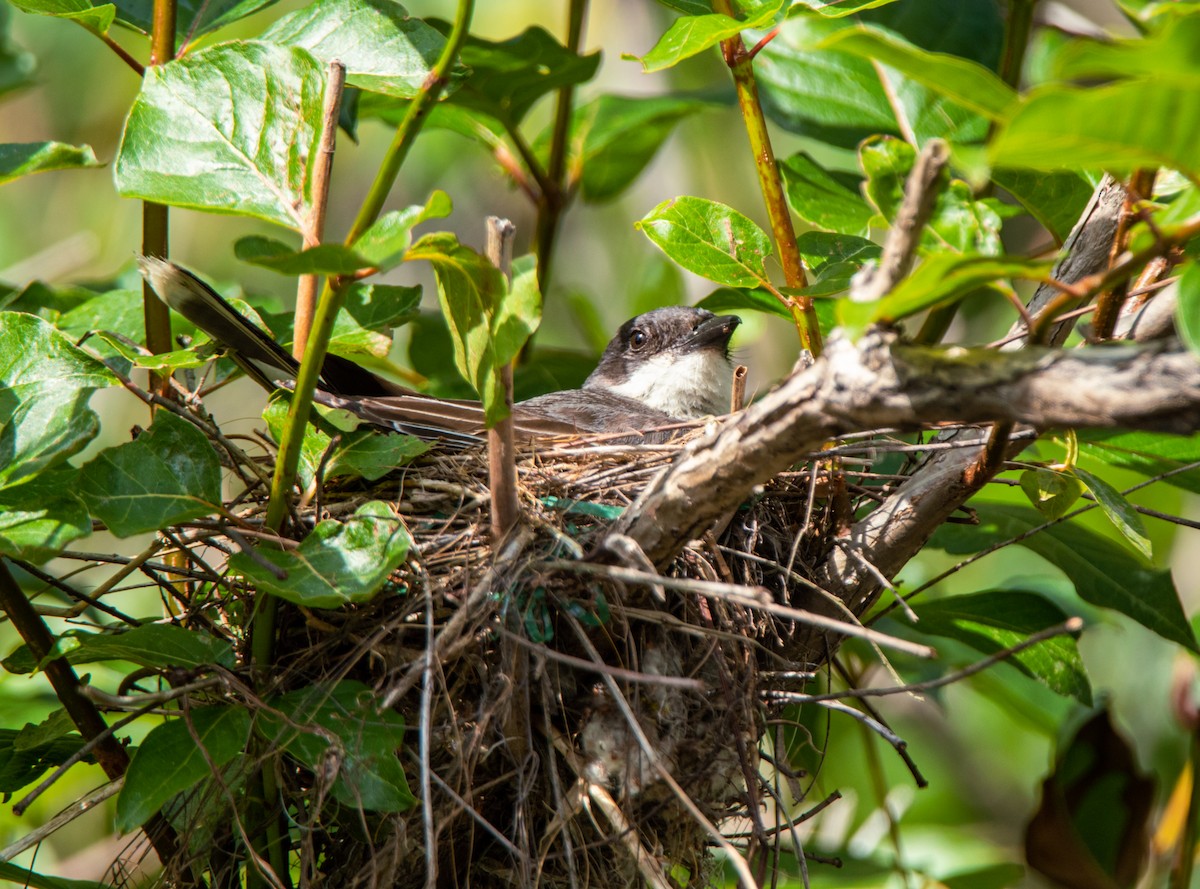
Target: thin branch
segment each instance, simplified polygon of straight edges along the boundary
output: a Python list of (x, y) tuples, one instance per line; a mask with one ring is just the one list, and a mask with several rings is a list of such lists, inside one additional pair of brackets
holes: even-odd
[[(303, 234), (303, 247), (308, 248), (319, 246), (323, 240), (338, 122), (346, 76), (345, 66), (337, 59), (328, 64), (318, 153), (312, 164), (312, 205)], [(298, 282), (297, 301), (294, 316), (294, 332), (293, 355), (298, 361), (303, 357), (315, 313), (319, 275), (301, 275)]]
[[(517, 493), (517, 475), (513, 424), (511, 415), (513, 406), (513, 367), (510, 361), (497, 370), (504, 398), (505, 416), (493, 427), (488, 429), (487, 438), (492, 539), (497, 542), (504, 538), (521, 517)], [(492, 216), (487, 218), (486, 254), (489, 260), (501, 273), (511, 288), (512, 245), (516, 229), (511, 221)]]

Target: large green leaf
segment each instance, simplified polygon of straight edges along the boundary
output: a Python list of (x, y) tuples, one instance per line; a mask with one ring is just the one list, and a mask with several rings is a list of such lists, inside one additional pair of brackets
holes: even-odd
[(77, 494), (79, 471), (71, 467), (55, 467), (11, 485), (0, 487), (0, 554), (38, 563), (44, 562), (63, 550), (71, 542), (92, 532), (91, 516)]
[[(580, 56), (561, 44), (543, 28), (533, 27), (506, 41), (490, 41), (472, 36), (468, 38), (459, 57), (470, 72), (459, 88), (448, 97), (448, 101), (486, 114), (512, 127), (518, 125), (539, 98), (562, 87), (584, 83), (593, 77), (599, 65), (600, 52)], [(446, 32), (449, 27), (445, 22), (432, 22)]]
[(112, 883), (87, 880), (78, 880), (45, 875), (9, 862), (0, 862), (0, 880), (8, 881), (12, 886), (19, 886), (23, 889), (109, 889)]
[(15, 312), (2, 312), (0, 316), (0, 485), (8, 485), (59, 464), (88, 444), (98, 432), (98, 417), (86, 406), (92, 390), (116, 384), (117, 380), (103, 364), (73, 345), (61, 332), (34, 316)]
[(12, 143), (0, 144), (0, 184), (31, 174), (56, 170), (88, 168), (102, 166), (89, 145), (76, 146), (57, 142), (40, 142), (36, 143)]
[(1179, 281), (1176, 322), (1180, 337), (1195, 354), (1200, 355), (1200, 264), (1194, 263), (1187, 267)]
[(676, 20), (650, 51), (640, 58), (644, 71), (648, 73), (666, 69), (717, 44), (721, 41), (738, 35), (744, 30), (764, 27), (773, 21), (783, 5), (783, 0), (776, 0), (755, 9), (744, 22), (720, 13), (684, 16)]
[(0, 728), (0, 793), (9, 794), (16, 792), (39, 778), (46, 770), (60, 765), (78, 751), (83, 742), (81, 738), (65, 737), (32, 747), (17, 748), (16, 741), (23, 732), (10, 728)]
[(1117, 172), (1138, 168), (1165, 166), (1191, 173), (1200, 172), (1200, 159), (1195, 150), (1195, 134), (1200, 131), (1200, 90), (1189, 84), (1155, 78), (1096, 87), (1048, 86), (1034, 90), (1022, 101), (988, 148), (992, 166), (1055, 170), (1101, 168)]
[(713, 103), (700, 99), (671, 96), (622, 96), (605, 94), (576, 109), (573, 118), (570, 142), (578, 147), (570, 164), (579, 171), (580, 190), (584, 200), (596, 202), (611, 199), (626, 189), (646, 167), (679, 121), (701, 110), (714, 107)]
[(232, 668), (236, 660), (230, 642), (204, 632), (167, 624), (145, 624), (119, 633), (103, 634), (90, 633), (77, 635), (78, 647), (72, 649), (67, 656), (70, 663), (75, 664), (114, 660), (126, 661), (153, 669), (164, 669), (172, 667), (193, 668), (214, 664)]
[(1065, 81), (1077, 81), (1102, 78), (1146, 78), (1161, 82), (1167, 80), (1200, 86), (1200, 18), (1192, 14), (1172, 19), (1159, 31), (1137, 39), (1100, 41), (1081, 38), (1065, 42), (1051, 59), (1052, 76)]
[(992, 180), (1019, 201), (1024, 208), (1049, 230), (1057, 243), (1062, 244), (1078, 221), (1094, 190), (1091, 184), (1074, 170), (1055, 173), (1009, 169), (992, 170)]
[[(1043, 557), (1071, 580), (1078, 595), (1086, 602), (1123, 613), (1164, 638), (1193, 651), (1198, 650), (1195, 637), (1184, 613), (1169, 571), (1155, 570), (1128, 549), (1113, 545), (1112, 541), (1075, 524), (1057, 524), (1018, 542)], [(977, 526), (944, 525), (936, 532), (933, 543), (955, 554), (975, 553), (995, 543), (1013, 539), (1044, 523), (1042, 516), (1033, 509), (1002, 504), (974, 502), (981, 523)]]
[(271, 708), (261, 711), (256, 727), (273, 744), (280, 746), (315, 773), (325, 771), (327, 753), (335, 743), (341, 758), (336, 779), (331, 789), (332, 796), (352, 809), (395, 812), (408, 810), (416, 803), (397, 753), (405, 746), (405, 719), (391, 710), (376, 710), (376, 694), (368, 687), (355, 681), (343, 681), (334, 686), (317, 685), (298, 690), (271, 701)]
[(221, 508), (221, 472), (219, 460), (206, 436), (191, 423), (165, 410), (160, 410), (151, 427), (131, 442), (106, 449), (82, 468), (79, 484), (80, 494), (94, 516), (102, 520), (111, 532), (120, 537), (151, 531), (217, 511)]
[(1051, 263), (1003, 257), (963, 256), (944, 252), (930, 257), (881, 300), (865, 303), (843, 300), (837, 303), (839, 323), (852, 335), (858, 335), (873, 323), (890, 323), (932, 307), (954, 301), (981, 287), (1012, 277), (1039, 279), (1050, 272)]
[[(1058, 606), (1038, 593), (1016, 590), (1004, 590), (949, 597), (917, 605), (913, 608), (920, 621), (913, 628), (923, 633), (952, 638), (988, 655), (1012, 647), (1034, 633), (1062, 623), (1069, 617)], [(1090, 683), (1073, 637), (1061, 634), (1023, 650), (1008, 660), (1020, 671), (1044, 684), (1060, 695), (1074, 697), (1087, 707), (1092, 705)]]
[(846, 234), (863, 235), (868, 231), (873, 212), (861, 195), (844, 184), (824, 169), (806, 153), (800, 152), (781, 162), (780, 167), (787, 193), (789, 204), (799, 217), (818, 229)]
[(541, 299), (529, 264), (514, 263), (514, 280), (511, 292), (502, 274), (486, 259), (461, 243), (451, 233), (436, 233), (421, 237), (408, 252), (405, 258), (428, 260), (433, 266), (438, 284), (439, 300), (451, 334), (457, 370), (473, 385), (483, 403), (486, 421), (490, 427), (508, 414), (497, 370), (512, 359), (540, 322)]
[(245, 750), (251, 723), (249, 711), (241, 704), (191, 709), (184, 714), (158, 726), (149, 733), (133, 755), (116, 805), (115, 828), (124, 833), (134, 830), (162, 808), (172, 797), (194, 786)]
[[(343, 521), (327, 520), (318, 523), (311, 533), (294, 550), (281, 551), (260, 547), (253, 558), (239, 551), (230, 560), (230, 569), (244, 575), (260, 592), (268, 592), (293, 603), (315, 608), (336, 608), (346, 604), (369, 601), (377, 594), (390, 574), (402, 563), (407, 554), (411, 539), (402, 521), (382, 502), (370, 501)], [(263, 566), (265, 560), (282, 572), (283, 576)]]
[[(964, 181), (944, 176), (928, 225), (922, 236), (922, 248), (937, 250), (947, 246), (958, 252), (969, 252), (998, 255), (1002, 248), (1000, 233), (1002, 222), (1000, 211), (1010, 212), (1012, 208), (1005, 208), (993, 199), (976, 200), (969, 185)], [(865, 140), (859, 147), (860, 163), (867, 177), (865, 194), (889, 225), (894, 224), (903, 200), (906, 181), (916, 161), (916, 150), (905, 141), (887, 135)]]
[(750, 219), (724, 204), (692, 196), (683, 196), (662, 202), (635, 225), (672, 259), (687, 270), (720, 284), (733, 287), (756, 287), (768, 280), (764, 262), (772, 250), (769, 236)]
[(1200, 468), (1179, 472), (1182, 466), (1200, 462), (1200, 436), (1181, 436), (1162, 433), (1138, 432), (1116, 432), (1109, 430), (1079, 430), (1077, 434), (1081, 453), (1115, 467), (1132, 470), (1150, 477), (1172, 472), (1163, 480), (1167, 483), (1200, 495)]
[[(444, 35), (421, 19), (411, 16), (404, 7), (392, 0), (317, 0), (280, 19), (262, 34), (262, 40), (305, 48), (324, 63), (339, 59), (346, 67), (348, 84), (362, 89), (410, 99), (420, 93), (445, 45)], [(462, 77), (464, 70), (460, 64), (452, 74), (454, 81)]]
[(322, 66), (306, 50), (252, 41), (220, 44), (148, 70), (130, 113), (115, 164), (115, 180), (121, 195), (214, 212), (253, 216), (300, 230), (309, 212), (311, 180), (307, 165), (315, 155), (325, 78)]
[[(251, 15), (273, 4), (278, 0), (176, 0), (176, 24), (177, 42), (189, 41)], [(154, 0), (117, 0), (118, 18), (147, 34), (152, 30)]]
[(954, 55), (928, 52), (900, 38), (877, 29), (860, 27), (836, 31), (822, 42), (821, 48), (834, 49), (893, 67), (908, 77), (974, 111), (995, 120), (1003, 119), (1017, 98), (1015, 91), (983, 65)]
[(793, 321), (791, 312), (778, 298), (764, 289), (743, 289), (724, 287), (712, 292), (697, 303), (697, 307), (716, 313), (734, 312), (747, 310), (763, 312)]
[(1124, 495), (1102, 478), (1079, 467), (1074, 467), (1074, 473), (1087, 488), (1112, 524), (1142, 556), (1148, 559), (1152, 557), (1151, 543), (1141, 516)]
[(795, 6), (789, 11), (791, 15), (794, 9), (804, 8), (826, 17), (836, 18), (848, 16), (869, 9), (886, 5), (896, 0), (795, 0)]
[(75, 22), (96, 35), (106, 35), (117, 14), (117, 9), (111, 2), (95, 6), (88, 0), (10, 0), (15, 7), (27, 13), (46, 15)]

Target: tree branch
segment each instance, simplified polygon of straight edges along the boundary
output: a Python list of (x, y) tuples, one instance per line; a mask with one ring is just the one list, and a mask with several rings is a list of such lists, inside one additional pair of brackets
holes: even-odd
[[(1200, 427), (1200, 363), (1190, 352), (1165, 346), (1093, 348), (1069, 351), (1036, 348), (1008, 354), (986, 349), (935, 350), (900, 344), (895, 333), (875, 332), (856, 344), (832, 339), (823, 358), (693, 445), (645, 491), (611, 532), (631, 536), (657, 565), (665, 563), (727, 511), (736, 507), (754, 485), (762, 483), (839, 434), (871, 428), (916, 429), (935, 422), (1015, 422), (1037, 427), (1130, 428), (1186, 433)], [(976, 451), (941, 458), (960, 464), (957, 472), (943, 468), (905, 484), (932, 484), (943, 513), (953, 511), (970, 492), (953, 490), (955, 479)], [(869, 545), (867, 558), (887, 577), (899, 566)], [(865, 529), (860, 522), (851, 537), (861, 538)], [(914, 553), (928, 535), (918, 535)], [(888, 502), (871, 515), (890, 511)]]

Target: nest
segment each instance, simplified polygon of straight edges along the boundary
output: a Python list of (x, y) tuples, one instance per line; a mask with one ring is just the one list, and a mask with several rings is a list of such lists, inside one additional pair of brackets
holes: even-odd
[[(278, 779), (305, 872), (314, 886), (422, 887), (434, 867), (441, 885), (628, 886), (665, 875), (677, 885), (705, 885), (712, 873), (718, 829), (737, 823), (762, 840), (778, 828), (761, 823), (764, 810), (784, 810), (795, 801), (778, 799), (763, 778), (759, 741), (781, 707), (773, 692), (801, 689), (814, 666), (810, 638), (787, 615), (787, 608), (812, 604), (804, 579), (829, 549), (838, 526), (847, 523), (859, 498), (878, 499), (878, 479), (847, 477), (847, 449), (873, 457), (879, 439), (841, 449), (835, 485), (818, 462), (777, 477), (702, 540), (694, 541), (655, 582), (635, 551), (600, 564), (587, 558), (612, 521), (686, 444), (686, 439), (658, 445), (590, 446), (567, 442), (519, 454), (518, 487), (523, 522), (495, 549), (491, 542), (486, 455), (478, 451), (433, 452), (374, 485), (327, 487), (302, 520), (346, 514), (368, 500), (386, 500), (403, 520), (414, 541), (409, 558), (371, 602), (330, 611), (285, 607), (280, 610), (273, 689), (280, 693), (353, 679), (366, 685), (381, 706), (404, 715), (408, 744), (398, 753), (417, 803), (405, 812), (382, 813), (336, 801), (328, 793), (329, 777), (282, 756)], [(187, 602), (190, 619), (219, 623), (233, 599), (248, 607), (253, 590), (232, 589)], [(204, 848), (240, 848), (236, 817), (203, 837)], [(236, 638), (237, 631), (227, 624), (214, 628)]]

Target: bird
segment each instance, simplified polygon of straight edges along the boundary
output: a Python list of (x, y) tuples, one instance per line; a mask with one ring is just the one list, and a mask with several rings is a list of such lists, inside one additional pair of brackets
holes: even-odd
[[(669, 306), (642, 313), (623, 324), (604, 350), (598, 364), (579, 389), (552, 392), (516, 403), (511, 414), (515, 436), (523, 439), (603, 433), (627, 440), (663, 441), (682, 423), (728, 412), (733, 373), (729, 342), (741, 319), (735, 315), (717, 315), (699, 307)], [(339, 356), (329, 354), (324, 360), (314, 399), (325, 406), (344, 409), (380, 428), (464, 447), (484, 441), (485, 429), (482, 405), (476, 401), (437, 398), (391, 382)], [(288, 387), (299, 371), (299, 363), (276, 340), (248, 320), (199, 277), (171, 260), (139, 255), (138, 265), (155, 294), (167, 305), (209, 335), (253, 379), (269, 391)]]

